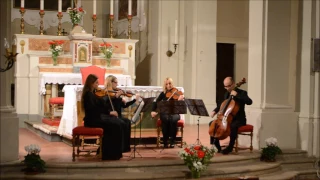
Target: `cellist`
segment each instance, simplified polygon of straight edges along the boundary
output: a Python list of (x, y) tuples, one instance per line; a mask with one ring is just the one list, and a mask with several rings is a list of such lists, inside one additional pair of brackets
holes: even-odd
[[(214, 137), (210, 137), (210, 143), (215, 145), (217, 147), (218, 151), (218, 152), (222, 152), (222, 154), (228, 154), (232, 152), (237, 135), (238, 129), (241, 125), (242, 126), (246, 125), (245, 105), (251, 105), (252, 101), (247, 94), (247, 91), (237, 88), (235, 88), (235, 83), (232, 77), (226, 77), (223, 83), (226, 90), (226, 92), (224, 95), (224, 99), (228, 99), (230, 95), (234, 97), (233, 98), (239, 105), (239, 110), (237, 114), (233, 118), (232, 122), (230, 126), (230, 141), (228, 147), (221, 151), (221, 147), (219, 141), (219, 139), (215, 139)], [(218, 113), (220, 109), (220, 105), (218, 105), (211, 113), (212, 118)], [(212, 120), (209, 124), (209, 126), (210, 126), (213, 121)]]

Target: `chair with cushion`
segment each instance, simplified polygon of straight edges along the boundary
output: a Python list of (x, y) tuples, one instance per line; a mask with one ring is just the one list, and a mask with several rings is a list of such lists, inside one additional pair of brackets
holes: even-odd
[[(252, 152), (253, 148), (252, 144), (253, 134), (253, 126), (249, 124), (247, 124), (244, 126), (239, 127), (238, 131), (238, 135), (241, 135), (250, 136), (250, 147), (240, 148), (243, 149), (250, 149), (250, 152)], [(238, 143), (238, 138), (237, 136), (235, 143), (235, 152), (238, 153), (238, 148), (239, 150)]]
[(49, 98), (49, 106), (51, 115), (51, 119), (53, 122), (54, 118), (54, 113), (55, 109), (59, 106), (63, 106), (64, 102), (64, 97), (52, 97), (54, 98)]
[(85, 82), (89, 74), (94, 74), (98, 77), (99, 81), (99, 85), (104, 85), (105, 80), (105, 76), (106, 70), (105, 68), (101, 68), (97, 66), (93, 65), (92, 66), (84, 67), (80, 69), (80, 70), (82, 77), (82, 84), (85, 84)]
[(80, 138), (86, 136), (97, 136), (99, 139), (99, 143), (98, 145), (100, 146), (99, 157), (100, 159), (102, 156), (102, 147), (103, 129), (101, 128), (93, 128), (81, 126), (76, 126), (72, 131), (72, 145), (73, 147), (72, 160), (75, 161), (75, 147), (77, 147), (77, 155), (79, 158), (79, 153), (82, 152), (89, 152), (85, 150), (80, 150), (81, 143), (80, 142)]
[[(181, 119), (177, 122), (177, 126), (178, 130), (177, 133), (181, 132), (180, 133), (181, 135), (180, 139), (181, 137), (181, 141), (178, 141), (179, 137), (177, 136), (176, 140), (176, 144), (177, 142), (181, 142), (180, 143), (181, 148), (183, 145), (183, 133), (184, 125), (184, 121), (185, 120)], [(162, 120), (161, 122), (160, 117), (157, 121), (157, 147), (159, 147), (161, 142), (162, 144), (163, 142), (161, 140), (160, 133), (162, 129)]]

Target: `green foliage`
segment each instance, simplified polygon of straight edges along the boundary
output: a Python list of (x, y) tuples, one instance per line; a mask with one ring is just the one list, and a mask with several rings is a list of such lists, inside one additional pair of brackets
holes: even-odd
[(282, 154), (282, 150), (277, 146), (272, 146), (274, 145), (270, 146), (269, 146), (262, 148), (262, 151), (260, 159), (262, 161), (275, 161), (275, 158), (277, 154)]
[(26, 158), (21, 162), (24, 163), (26, 166), (26, 168), (22, 170), (29, 172), (45, 172), (45, 161), (42, 160), (39, 154), (31, 153), (32, 154), (28, 154), (24, 157)]

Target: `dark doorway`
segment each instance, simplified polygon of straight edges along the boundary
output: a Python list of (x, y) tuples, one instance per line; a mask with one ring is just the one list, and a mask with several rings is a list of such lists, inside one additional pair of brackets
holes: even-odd
[(217, 50), (216, 48), (217, 56), (217, 63), (216, 78), (217, 76), (216, 83), (216, 102), (218, 105), (223, 102), (224, 98), (225, 88), (224, 90), (223, 82), (224, 78), (228, 76), (234, 77), (234, 66), (235, 48), (235, 44), (225, 43), (217, 43)]

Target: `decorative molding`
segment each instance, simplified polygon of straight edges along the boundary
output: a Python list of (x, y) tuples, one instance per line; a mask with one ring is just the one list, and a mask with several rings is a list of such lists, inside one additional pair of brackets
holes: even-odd
[[(26, 9), (25, 11), (24, 18), (24, 22), (30, 25), (31, 25), (35, 26), (39, 31), (40, 29), (40, 16), (39, 14), (40, 10), (34, 10)], [(51, 27), (55, 27), (58, 26), (59, 21), (57, 17), (58, 12), (56, 11), (45, 11), (45, 14), (43, 18), (43, 24), (44, 30), (45, 30)], [(21, 17), (21, 13), (18, 11), (21, 9), (13, 8), (13, 1), (11, 1), (11, 8), (12, 6), (11, 15), (11, 22), (12, 22), (16, 19), (20, 19)], [(68, 22), (72, 23), (71, 22), (69, 15), (67, 12), (62, 12), (63, 16), (61, 20), (61, 23)], [(81, 6), (81, 0), (79, 0), (78, 5), (79, 6)], [(83, 22), (84, 21), (82, 21), (81, 26)]]

